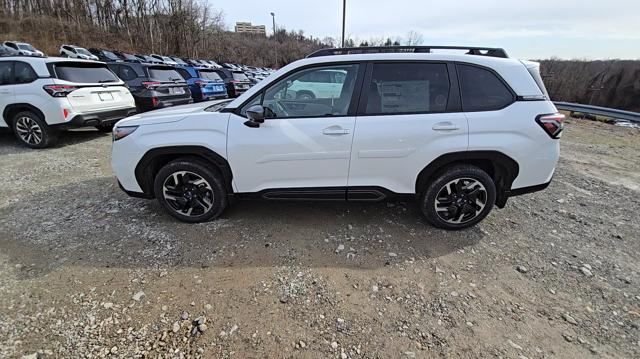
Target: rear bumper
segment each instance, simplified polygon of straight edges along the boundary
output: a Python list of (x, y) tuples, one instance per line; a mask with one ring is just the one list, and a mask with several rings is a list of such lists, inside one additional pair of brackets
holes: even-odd
[(511, 197), (532, 193), (544, 190), (551, 184), (551, 180), (548, 182), (541, 184), (513, 189), (505, 191), (498, 195), (496, 201), (496, 206), (499, 208), (504, 208), (506, 204), (508, 199)]
[(88, 114), (80, 114), (73, 117), (70, 121), (61, 124), (58, 126), (69, 128), (74, 128), (96, 126), (113, 124), (126, 117), (136, 114), (137, 112), (135, 106), (130, 108), (126, 108)]
[(153, 97), (139, 97), (136, 99), (139, 106), (140, 106), (141, 110), (145, 111), (175, 106), (193, 103), (193, 99), (190, 93), (183, 96), (177, 97), (156, 97), (156, 102), (154, 103)]

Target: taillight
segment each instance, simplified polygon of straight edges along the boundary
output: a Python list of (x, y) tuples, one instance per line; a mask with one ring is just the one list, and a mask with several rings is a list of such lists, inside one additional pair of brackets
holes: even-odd
[(69, 110), (65, 108), (63, 110), (63, 118), (66, 120), (69, 115)]
[(142, 82), (142, 85), (147, 89), (151, 89), (156, 87), (162, 84), (159, 82)]
[(157, 107), (159, 102), (158, 98), (156, 97), (152, 97), (152, 105), (153, 107)]
[(553, 114), (541, 115), (536, 117), (536, 121), (545, 131), (550, 137), (555, 139), (559, 138), (564, 126), (565, 115), (558, 113)]
[(199, 87), (203, 88), (206, 87), (207, 83), (208, 84), (207, 82), (198, 80), (199, 81), (195, 81), (195, 85), (196, 83)]
[(43, 88), (47, 93), (54, 97), (65, 97), (70, 93), (78, 88), (78, 87), (70, 85), (47, 85), (43, 86)]

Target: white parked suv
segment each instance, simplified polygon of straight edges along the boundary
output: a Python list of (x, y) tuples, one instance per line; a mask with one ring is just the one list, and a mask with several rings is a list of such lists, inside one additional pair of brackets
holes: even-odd
[[(463, 48), (464, 54), (431, 52), (444, 47), (396, 47), (381, 48), (324, 49), (282, 68), (233, 101), (200, 103), (137, 115), (120, 121), (114, 129), (112, 166), (123, 190), (133, 196), (156, 199), (173, 216), (185, 222), (199, 222), (218, 217), (232, 198), (255, 198), (277, 200), (303, 200), (378, 201), (395, 198), (416, 198), (427, 220), (438, 228), (459, 229), (478, 224), (495, 206), (504, 207), (509, 197), (544, 189), (551, 181), (559, 155), (559, 140), (564, 118), (548, 98), (536, 63), (509, 58), (502, 49)], [(320, 98), (290, 98), (285, 94), (296, 80), (328, 71), (344, 73), (344, 79), (331, 96)]]
[(60, 56), (72, 58), (91, 60), (95, 60), (98, 61), (99, 59), (98, 57), (90, 53), (87, 49), (77, 46), (73, 45), (69, 45), (63, 44), (60, 48)]
[(60, 130), (77, 127), (92, 126), (102, 131), (109, 132), (116, 121), (136, 113), (135, 102), (131, 94), (120, 79), (108, 69), (105, 63), (85, 60), (52, 57), (42, 58), (19, 56), (0, 57), (0, 127), (9, 127), (23, 144), (33, 148), (44, 148), (55, 144)]
[(44, 57), (45, 56), (43, 52), (35, 48), (30, 44), (22, 42), (14, 41), (4, 41), (4, 45), (18, 52), (19, 55), (30, 56)]

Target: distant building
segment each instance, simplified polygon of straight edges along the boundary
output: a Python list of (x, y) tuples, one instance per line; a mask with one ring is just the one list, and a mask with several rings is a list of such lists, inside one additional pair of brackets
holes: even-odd
[(251, 22), (236, 22), (235, 27), (235, 32), (240, 33), (260, 34), (261, 35), (266, 36), (266, 29), (265, 25), (254, 25), (253, 26)]

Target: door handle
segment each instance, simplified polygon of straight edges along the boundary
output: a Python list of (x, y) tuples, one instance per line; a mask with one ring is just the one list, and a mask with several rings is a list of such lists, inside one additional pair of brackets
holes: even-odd
[(447, 121), (448, 122), (440, 122), (433, 125), (432, 129), (436, 131), (453, 131), (458, 130), (461, 128), (459, 126)]
[(345, 129), (339, 126), (332, 126), (327, 128), (323, 129), (322, 133), (325, 135), (338, 136), (342, 135), (346, 135), (350, 133), (350, 129)]

